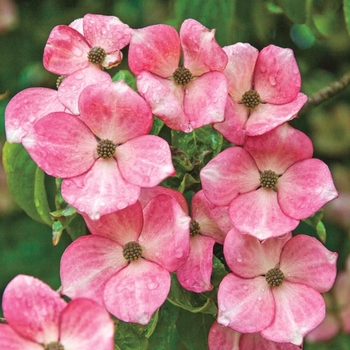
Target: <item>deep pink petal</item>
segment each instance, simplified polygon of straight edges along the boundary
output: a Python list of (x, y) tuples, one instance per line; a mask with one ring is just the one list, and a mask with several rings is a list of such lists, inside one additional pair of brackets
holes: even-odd
[(117, 210), (123, 209), (129, 205), (133, 204), (137, 201), (140, 191), (140, 187), (129, 183), (121, 176), (117, 163), (114, 159), (105, 159), (99, 158), (88, 171), (79, 176), (65, 179), (62, 184), (62, 195), (66, 202), (76, 208), (80, 213), (84, 213), (94, 220), (98, 219), (100, 216), (105, 215)]
[(144, 208), (144, 226), (139, 241), (143, 249), (143, 257), (147, 259), (155, 262), (169, 271), (172, 272), (179, 268), (188, 258), (190, 246), (190, 231), (189, 233), (190, 218), (182, 209), (175, 199), (170, 196), (161, 194), (151, 200)]
[(171, 77), (174, 71), (178, 68), (178, 64), (180, 59), (180, 39), (175, 29), (169, 25), (159, 24), (139, 29), (133, 30), (132, 36), (129, 48), (128, 57), (128, 61), (130, 69), (135, 75), (139, 75), (143, 71), (148, 71), (165, 78)]
[(211, 327), (209, 331), (208, 342), (209, 350), (240, 350), (239, 342), (240, 340), (241, 334), (228, 327), (221, 326), (216, 320)]
[(147, 324), (150, 320), (153, 314), (165, 301), (169, 292), (171, 281), (169, 272), (160, 266), (152, 262), (143, 259), (139, 259), (130, 263), (127, 267), (110, 278), (104, 290), (104, 300), (107, 310), (112, 314), (123, 321), (143, 324)]
[(123, 143), (135, 137), (146, 134), (150, 131), (153, 122), (151, 111), (145, 101), (123, 81), (103, 84), (101, 83), (88, 86), (82, 92), (79, 99), (80, 118), (86, 123), (95, 135), (102, 139), (108, 139), (118, 144)]
[(65, 108), (59, 101), (57, 95), (57, 91), (52, 89), (38, 87), (40, 88), (31, 88), (25, 89), (14, 96), (7, 105), (5, 111), (5, 125), (7, 141), (11, 143), (13, 142), (20, 143), (25, 135), (31, 132), (34, 123), (46, 115), (53, 112), (63, 112)]
[(280, 264), (280, 268), (283, 272), (287, 281), (292, 282), (305, 284), (315, 289), (321, 293), (327, 292), (333, 285), (336, 275), (337, 270), (336, 263), (338, 254), (330, 251), (319, 241), (315, 238), (302, 234), (298, 234), (286, 243), (281, 254)]
[(251, 334), (243, 334), (241, 337), (240, 346), (239, 350), (299, 350), (302, 348), (298, 346), (290, 343), (277, 343), (266, 339), (262, 337), (260, 333), (255, 333)]
[(221, 206), (229, 205), (232, 200), (237, 197), (238, 194), (250, 191), (258, 188), (260, 175), (253, 158), (243, 149), (239, 147), (232, 147), (223, 151), (214, 158), (201, 170), (200, 174), (203, 190), (209, 201), (216, 205)]
[(338, 196), (338, 193), (334, 185), (330, 171), (327, 165), (319, 159), (307, 159), (296, 163), (289, 167), (283, 175), (278, 179), (277, 188), (279, 205), (284, 213), (289, 216), (296, 219), (303, 219), (312, 215), (321, 208), (325, 204)]
[(81, 236), (67, 247), (62, 256), (60, 266), (60, 274), (62, 285), (62, 294), (66, 295), (72, 299), (83, 297), (90, 298), (103, 305), (103, 295), (104, 287), (109, 278), (118, 271), (125, 267), (127, 263), (122, 254), (122, 247), (111, 239), (96, 235)]
[(275, 313), (274, 299), (271, 291), (266, 282), (264, 277), (257, 277), (253, 279), (243, 279), (231, 273), (224, 277), (219, 286), (218, 295), (218, 323), (225, 326), (228, 326), (237, 331), (244, 333), (253, 333), (258, 332), (266, 328), (273, 320)]
[(182, 24), (180, 30), (180, 37), (184, 58), (184, 66), (190, 70), (193, 76), (199, 76), (204, 73), (211, 71), (223, 71), (226, 66), (228, 60), (227, 56), (215, 39), (215, 29), (210, 30), (194, 19), (186, 19)]
[(44, 49), (43, 63), (45, 68), (51, 72), (60, 75), (69, 75), (92, 64), (88, 60), (88, 53), (90, 48), (84, 37), (78, 31), (68, 26), (60, 25), (55, 27), (54, 27), (50, 34)]
[(275, 317), (271, 325), (262, 331), (261, 333), (264, 338), (277, 342), (286, 342), (298, 345), (302, 345), (303, 337), (321, 323), (325, 316), (325, 304), (322, 296), (312, 288), (303, 284), (291, 283), (284, 281), (282, 285), (272, 290), (276, 306)]
[(65, 301), (61, 299), (60, 295), (43, 282), (31, 276), (22, 275), (18, 275), (9, 283), (5, 289), (2, 302), (4, 317), (13, 330), (25, 338), (40, 343), (47, 343), (58, 340), (59, 334), (59, 322), (60, 314), (66, 305)]
[(210, 282), (212, 271), (213, 248), (215, 241), (213, 238), (204, 236), (198, 234), (190, 239), (190, 254), (186, 262), (179, 267), (176, 272), (178, 280), (182, 287), (193, 292), (200, 293), (214, 289)]
[(244, 146), (244, 147), (253, 157), (260, 171), (268, 170), (272, 170), (280, 175), (284, 173), (286, 169), (296, 162), (305, 159), (312, 158), (313, 148), (311, 139), (304, 133), (292, 127), (287, 123), (286, 123), (263, 135), (254, 137), (248, 137)]
[(22, 337), (12, 329), (9, 325), (5, 324), (0, 324), (0, 348), (3, 350), (43, 350), (42, 346), (37, 343), (35, 343)]
[(269, 45), (261, 50), (257, 59), (254, 77), (254, 88), (260, 95), (261, 99), (265, 102), (273, 104), (284, 104), (293, 101), (300, 90), (301, 84), (301, 76), (292, 50), (278, 47), (273, 45)]
[(66, 308), (62, 311), (61, 322), (60, 343), (63, 345), (65, 350), (88, 350), (93, 348), (101, 350), (112, 350), (114, 347), (114, 325), (112, 320), (105, 308), (101, 306), (91, 299), (80, 298), (70, 301)]
[(239, 195), (231, 203), (229, 209), (229, 214), (234, 226), (243, 233), (252, 235), (261, 240), (262, 240), (272, 237), (280, 236), (293, 230), (298, 226), (299, 220), (293, 219), (282, 212), (277, 200), (277, 193), (271, 189), (261, 188), (260, 189)]

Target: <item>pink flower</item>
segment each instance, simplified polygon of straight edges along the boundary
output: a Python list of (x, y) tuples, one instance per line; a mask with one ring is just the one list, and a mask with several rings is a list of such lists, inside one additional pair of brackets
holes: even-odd
[(62, 195), (64, 199), (81, 213), (85, 213), (94, 219), (125, 207), (137, 201), (141, 187), (151, 187), (156, 185), (168, 176), (174, 173), (169, 145), (159, 137), (151, 135), (146, 135), (150, 130), (152, 123), (152, 115), (147, 103), (122, 80), (114, 83), (96, 84), (86, 87), (82, 92), (79, 99), (79, 117), (62, 112), (52, 113), (42, 118), (34, 124), (32, 133), (23, 138), (22, 143), (36, 163), (47, 173), (52, 176), (64, 179), (62, 185)]
[(212, 203), (219, 206), (230, 205), (229, 212), (233, 225), (243, 233), (248, 233), (262, 240), (289, 232), (296, 228), (300, 220), (309, 217), (322, 207), (326, 203), (338, 196), (334, 186), (330, 172), (326, 164), (320, 160), (312, 158), (313, 149), (311, 140), (304, 134), (286, 123), (263, 135), (248, 138), (243, 147), (233, 147), (226, 149), (208, 163), (201, 171), (200, 175), (203, 189), (205, 194)]
[(226, 107), (224, 122), (214, 124), (214, 128), (224, 135), (228, 140), (236, 144), (243, 144), (246, 136), (260, 135), (269, 131), (285, 122), (294, 118), (307, 100), (307, 96), (300, 92), (301, 78), (297, 64), (291, 49), (286, 49), (270, 45), (259, 51), (248, 44), (238, 43), (224, 48), (229, 60), (224, 72), (228, 81), (228, 90), (229, 96)]
[(304, 336), (321, 323), (325, 315), (325, 304), (321, 294), (329, 290), (335, 281), (337, 253), (330, 252), (319, 241), (312, 237), (300, 234), (292, 238), (290, 233), (283, 238), (279, 237), (270, 238), (262, 242), (249, 235), (244, 235), (234, 228), (227, 234), (224, 244), (224, 254), (226, 261), (232, 272), (225, 276), (220, 284), (218, 292), (218, 322), (235, 330), (242, 333), (253, 333), (260, 332), (263, 337), (274, 342), (285, 342), (300, 345)]
[(122, 210), (106, 215), (95, 221), (86, 218), (87, 225), (92, 234), (78, 238), (67, 248), (62, 257), (60, 270), (62, 285), (62, 293), (72, 298), (83, 297), (91, 298), (104, 305), (109, 312), (123, 321), (147, 324), (155, 311), (165, 302), (171, 285), (170, 272), (174, 271), (187, 259), (189, 252), (189, 226), (190, 218), (186, 215), (173, 197), (166, 195), (158, 195), (142, 208), (139, 202)]
[[(214, 38), (215, 30), (210, 31), (198, 22), (192, 19), (183, 21), (179, 36), (174, 28), (167, 25), (154, 25), (133, 31), (128, 57), (130, 70), (137, 76), (137, 86), (139, 92), (151, 106), (153, 114), (160, 118), (166, 125), (173, 129), (188, 132), (205, 125), (224, 120), (224, 114), (227, 92), (227, 84), (225, 76), (222, 72), (227, 63), (227, 56)], [(182, 50), (184, 67), (178, 67)]]
[(3, 311), (7, 324), (0, 324), (0, 349), (5, 350), (40, 350), (45, 349), (86, 350), (93, 348), (104, 350), (114, 350), (114, 327), (113, 322), (106, 310), (92, 300), (83, 298), (77, 299), (67, 304), (59, 295), (43, 282), (31, 276), (19, 275), (9, 283), (4, 292), (3, 299)]

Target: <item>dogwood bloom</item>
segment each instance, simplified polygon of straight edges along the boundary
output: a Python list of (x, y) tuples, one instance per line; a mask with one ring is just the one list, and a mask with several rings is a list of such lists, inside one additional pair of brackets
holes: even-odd
[(72, 298), (83, 297), (91, 298), (104, 305), (109, 312), (123, 321), (147, 324), (155, 311), (164, 303), (169, 292), (171, 282), (170, 273), (176, 270), (187, 259), (189, 252), (189, 229), (190, 219), (173, 197), (161, 194), (149, 201), (143, 209), (138, 202), (122, 210), (103, 216), (98, 220), (92, 220), (86, 217), (87, 226), (92, 234), (78, 238), (64, 252), (61, 261), (60, 272), (62, 284), (62, 293)]
[(51, 113), (42, 118), (33, 125), (33, 131), (22, 139), (22, 143), (36, 163), (48, 174), (63, 179), (62, 186), (62, 195), (64, 199), (81, 213), (85, 213), (94, 219), (137, 202), (141, 187), (153, 187), (170, 175), (174, 173), (169, 145), (160, 137), (152, 135), (146, 135), (150, 130), (152, 123), (152, 114), (146, 102), (123, 81), (113, 83), (105, 83), (90, 85), (83, 90), (79, 99), (79, 109), (80, 113), (79, 117), (63, 112)]
[(330, 252), (315, 238), (300, 234), (291, 238), (291, 233), (281, 237), (274, 237), (261, 242), (253, 236), (241, 234), (236, 228), (232, 228), (227, 234), (224, 244), (224, 255), (227, 263), (232, 272), (225, 276), (219, 286), (218, 295), (218, 323), (242, 333), (255, 333), (260, 332), (263, 337), (274, 342), (285, 342), (300, 345), (304, 336), (321, 323), (325, 315), (325, 302), (320, 293), (327, 292), (332, 286), (335, 281), (337, 253)]
[(307, 95), (300, 93), (301, 81), (300, 73), (295, 59), (292, 50), (270, 45), (260, 51), (246, 43), (238, 43), (223, 48), (228, 57), (228, 63), (224, 71), (228, 81), (228, 90), (229, 96), (226, 107), (224, 123), (214, 123), (214, 128), (220, 132), (230, 141), (236, 144), (243, 144), (246, 136), (251, 136), (263, 134), (284, 123), (294, 118), (307, 100)]
[(0, 349), (5, 350), (38, 350), (49, 349), (72, 350), (88, 350), (92, 348), (104, 350), (114, 350), (114, 324), (106, 310), (92, 300), (84, 298), (77, 299), (67, 304), (59, 295), (43, 282), (31, 276), (18, 275), (8, 284), (4, 292), (2, 305), (4, 314), (7, 324), (0, 324)]
[[(225, 76), (222, 72), (226, 65), (228, 59), (225, 53), (214, 38), (215, 30), (209, 30), (193, 19), (187, 19), (182, 24), (179, 35), (173, 27), (161, 24), (134, 30), (132, 36), (130, 44), (128, 58), (130, 70), (137, 76), (137, 83), (138, 91), (150, 105), (154, 115), (158, 117), (168, 126), (173, 129), (188, 132), (205, 125), (224, 120), (224, 114), (227, 92), (227, 84)], [(181, 51), (183, 55), (183, 66), (179, 66)]]
[(253, 137), (248, 137), (243, 147), (233, 147), (226, 149), (209, 162), (201, 171), (200, 175), (203, 189), (205, 194), (212, 203), (219, 206), (229, 205), (229, 214), (234, 226), (242, 232), (250, 234), (262, 240), (289, 232), (296, 228), (300, 220), (311, 216), (327, 202), (337, 197), (337, 193), (329, 169), (325, 163), (318, 159), (312, 158), (313, 149), (311, 140), (303, 133), (293, 128), (286, 123), (265, 134)]

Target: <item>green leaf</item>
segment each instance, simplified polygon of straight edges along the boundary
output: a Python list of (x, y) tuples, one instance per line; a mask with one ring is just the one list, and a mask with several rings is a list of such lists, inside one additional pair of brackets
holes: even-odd
[(347, 29), (349, 36), (350, 34), (350, 0), (344, 0), (343, 8), (344, 10), (344, 15)]
[(191, 174), (187, 173), (186, 173), (183, 178), (179, 187), (178, 188), (179, 192), (184, 193), (188, 188), (192, 187), (192, 185), (201, 183), (200, 182), (200, 181), (195, 179)]
[(324, 225), (322, 221), (321, 221), (323, 217), (323, 209), (321, 209), (309, 218), (302, 220), (306, 223), (312, 227), (316, 230), (317, 234), (322, 242), (325, 243), (326, 241), (326, 230)]
[(159, 134), (161, 130), (164, 125), (164, 122), (158, 118), (157, 117), (153, 117), (153, 122), (152, 127), (150, 131), (150, 134), (155, 135), (159, 135)]
[(33, 219), (37, 221), (52, 226), (52, 220), (46, 194), (45, 183), (45, 174), (35, 163), (21, 144), (11, 144), (6, 142), (3, 149), (3, 162), (7, 178), (8, 186), (17, 204)]
[(307, 0), (278, 0), (278, 2), (284, 11), (286, 15), (292, 22), (300, 24), (305, 23), (307, 18)]
[(213, 256), (213, 269), (211, 279), (211, 284), (213, 285), (213, 289), (211, 291), (205, 292), (205, 295), (209, 297), (214, 300), (218, 299), (217, 298), (217, 294), (219, 285), (224, 277), (228, 274), (228, 272), (225, 268), (224, 264), (215, 256)]
[(117, 73), (116, 73), (112, 79), (114, 82), (117, 81), (122, 80), (128, 85), (135, 91), (137, 91), (136, 80), (136, 78), (130, 71), (126, 70), (121, 70)]
[(148, 350), (148, 341), (146, 337), (142, 333), (145, 327), (136, 324), (118, 321), (117, 328), (115, 334), (115, 344), (117, 345), (117, 349), (124, 350)]

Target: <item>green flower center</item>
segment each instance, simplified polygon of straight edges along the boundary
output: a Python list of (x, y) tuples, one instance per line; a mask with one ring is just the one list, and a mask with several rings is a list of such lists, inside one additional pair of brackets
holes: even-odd
[(200, 227), (199, 223), (195, 220), (192, 220), (190, 224), (190, 235), (193, 236), (194, 236), (200, 233)]
[(254, 90), (251, 90), (247, 91), (243, 94), (241, 102), (242, 103), (247, 107), (252, 109), (253, 108), (257, 107), (262, 101), (261, 102), (260, 96), (258, 92)]
[(133, 241), (126, 243), (123, 248), (123, 255), (125, 259), (129, 262), (135, 260), (136, 260), (142, 256), (142, 248), (140, 244), (134, 241)]
[(58, 342), (52, 342), (46, 345), (44, 345), (44, 350), (64, 350), (64, 349), (63, 345)]
[(94, 47), (89, 51), (88, 56), (88, 61), (95, 64), (101, 64), (105, 58), (106, 57), (106, 53), (104, 49), (100, 47)]
[(192, 77), (190, 70), (184, 67), (179, 67), (174, 71), (173, 76), (173, 78), (176, 84), (181, 85), (186, 85), (191, 81)]
[(270, 287), (276, 287), (280, 286), (283, 282), (285, 277), (283, 272), (278, 268), (272, 268), (266, 273), (265, 278)]
[(279, 177), (274, 171), (270, 170), (266, 170), (260, 173), (260, 183), (261, 187), (275, 189), (275, 187), (278, 181), (278, 177)]
[(105, 140), (101, 140), (98, 142), (97, 149), (97, 153), (99, 158), (112, 158), (115, 152), (116, 148), (117, 145), (111, 141), (107, 139)]

